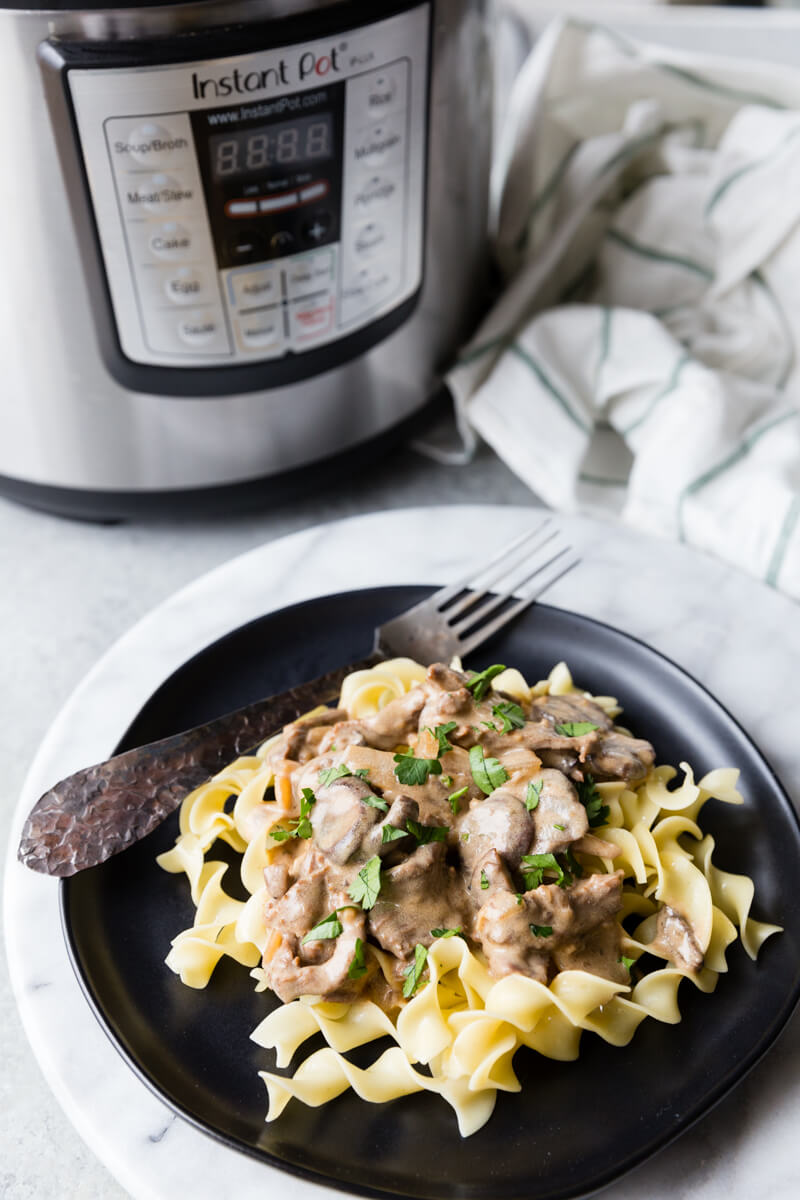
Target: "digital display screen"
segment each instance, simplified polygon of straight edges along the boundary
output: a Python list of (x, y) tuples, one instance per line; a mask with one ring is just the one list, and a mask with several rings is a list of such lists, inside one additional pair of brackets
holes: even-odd
[(209, 140), (212, 173), (215, 180), (223, 180), (277, 166), (294, 167), (333, 157), (333, 121), (330, 112), (285, 122), (267, 125), (243, 131), (216, 135)]

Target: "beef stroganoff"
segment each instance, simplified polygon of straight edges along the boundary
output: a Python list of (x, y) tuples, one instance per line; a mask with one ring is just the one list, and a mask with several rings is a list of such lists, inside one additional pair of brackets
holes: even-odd
[[(720, 870), (712, 861), (714, 842), (696, 822), (708, 799), (740, 804), (736, 768), (720, 768), (695, 781), (691, 767), (656, 766), (654, 748), (615, 723), (620, 711), (613, 698), (580, 693), (563, 663), (532, 688), (519, 672), (498, 664), (479, 673), (397, 659), (346, 678), (338, 707), (314, 710), (195, 790), (182, 803), (176, 846), (157, 860), (165, 870), (187, 874), (197, 914), (193, 926), (177, 935), (166, 961), (188, 987), (203, 988), (223, 955), (249, 967), (258, 991), (271, 989), (282, 1002), (251, 1035), (259, 1045), (274, 1049), (281, 1069), (307, 1039), (321, 1032), (327, 1045), (305, 1059), (292, 1077), (261, 1071), (269, 1096), (268, 1120), (276, 1119), (293, 1096), (310, 1105), (322, 1104), (351, 1087), (366, 1101), (381, 1102), (422, 1090), (436, 1092), (454, 1107), (462, 1136), (475, 1132), (490, 1117), (498, 1090), (520, 1091), (512, 1060), (520, 1046), (563, 1061), (576, 1058), (584, 1029), (615, 1045), (627, 1045), (643, 1018), (679, 1022), (678, 989), (683, 979), (710, 993), (726, 968), (726, 949), (738, 935), (751, 959), (776, 927), (751, 919), (752, 881)], [(237, 901), (222, 888), (227, 864), (206, 857), (218, 838), (241, 854), (241, 879), (250, 899)], [(394, 1043), (363, 1070), (346, 1058), (348, 1051), (387, 1035)]]

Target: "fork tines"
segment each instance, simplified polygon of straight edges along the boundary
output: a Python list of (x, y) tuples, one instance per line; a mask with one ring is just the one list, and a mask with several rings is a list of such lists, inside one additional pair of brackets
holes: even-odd
[(537, 597), (576, 565), (580, 560), (548, 517), (535, 527), (516, 538), (489, 562), (436, 594), (436, 607), (454, 635), (459, 639), (461, 653), (465, 654), (486, 640), (531, 604)]

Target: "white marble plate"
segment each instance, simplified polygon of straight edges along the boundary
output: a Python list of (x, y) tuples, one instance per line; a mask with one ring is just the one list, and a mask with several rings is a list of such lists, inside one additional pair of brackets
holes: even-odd
[[(526, 527), (531, 510), (481, 508), (423, 510), (377, 514), (298, 534), (259, 549), (211, 573), (167, 602), (125, 636), (84, 681), (55, 723), (34, 764), (20, 802), (15, 831), (36, 796), (56, 778), (107, 754), (151, 691), (187, 657), (215, 638), (261, 613), (310, 596), (351, 587), (444, 580), (456, 576), (479, 551)], [(28, 873), (11, 859), (6, 880), (6, 931), (13, 978), (27, 1032), (54, 1090), (88, 1142), (134, 1196), (262, 1195), (271, 1178), (279, 1196), (308, 1196), (330, 1194), (236, 1154), (175, 1119), (129, 1072), (97, 1027), (72, 975), (57, 924), (56, 889), (53, 882)], [(584, 554), (584, 567), (558, 585), (547, 599), (611, 623), (649, 641), (695, 673), (745, 723), (788, 783), (798, 775), (798, 750), (792, 739), (800, 628), (791, 602), (700, 556), (589, 522), (562, 522)], [(777, 1134), (798, 1110), (796, 1020), (766, 1074), (762, 1068), (736, 1095), (746, 1097), (749, 1136), (724, 1139), (710, 1154), (715, 1170), (695, 1180), (694, 1196), (746, 1195), (757, 1185), (777, 1196), (787, 1159)], [(638, 1195), (644, 1182), (649, 1196), (677, 1196), (673, 1166), (706, 1145), (702, 1130), (727, 1128), (713, 1117), (666, 1154), (611, 1190), (614, 1196)], [(767, 1121), (767, 1101), (774, 1093), (776, 1076), (781, 1079), (781, 1104)], [(727, 1165), (735, 1155), (737, 1170), (732, 1179)]]

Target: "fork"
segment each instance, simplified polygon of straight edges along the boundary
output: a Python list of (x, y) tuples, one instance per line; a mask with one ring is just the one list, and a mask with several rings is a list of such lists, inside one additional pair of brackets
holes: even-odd
[(515, 539), (488, 563), (375, 629), (373, 651), (366, 659), (343, 666), (285, 692), (261, 700), (191, 730), (126, 751), (99, 764), (81, 770), (59, 782), (39, 799), (24, 824), (18, 855), (21, 862), (38, 872), (64, 877), (100, 863), (146, 836), (177, 808), (184, 797), (238, 755), (252, 751), (269, 736), (316, 705), (337, 699), (344, 678), (353, 671), (373, 667), (391, 657), (410, 657), (426, 664), (469, 654), (516, 617), (580, 561), (548, 518)]

